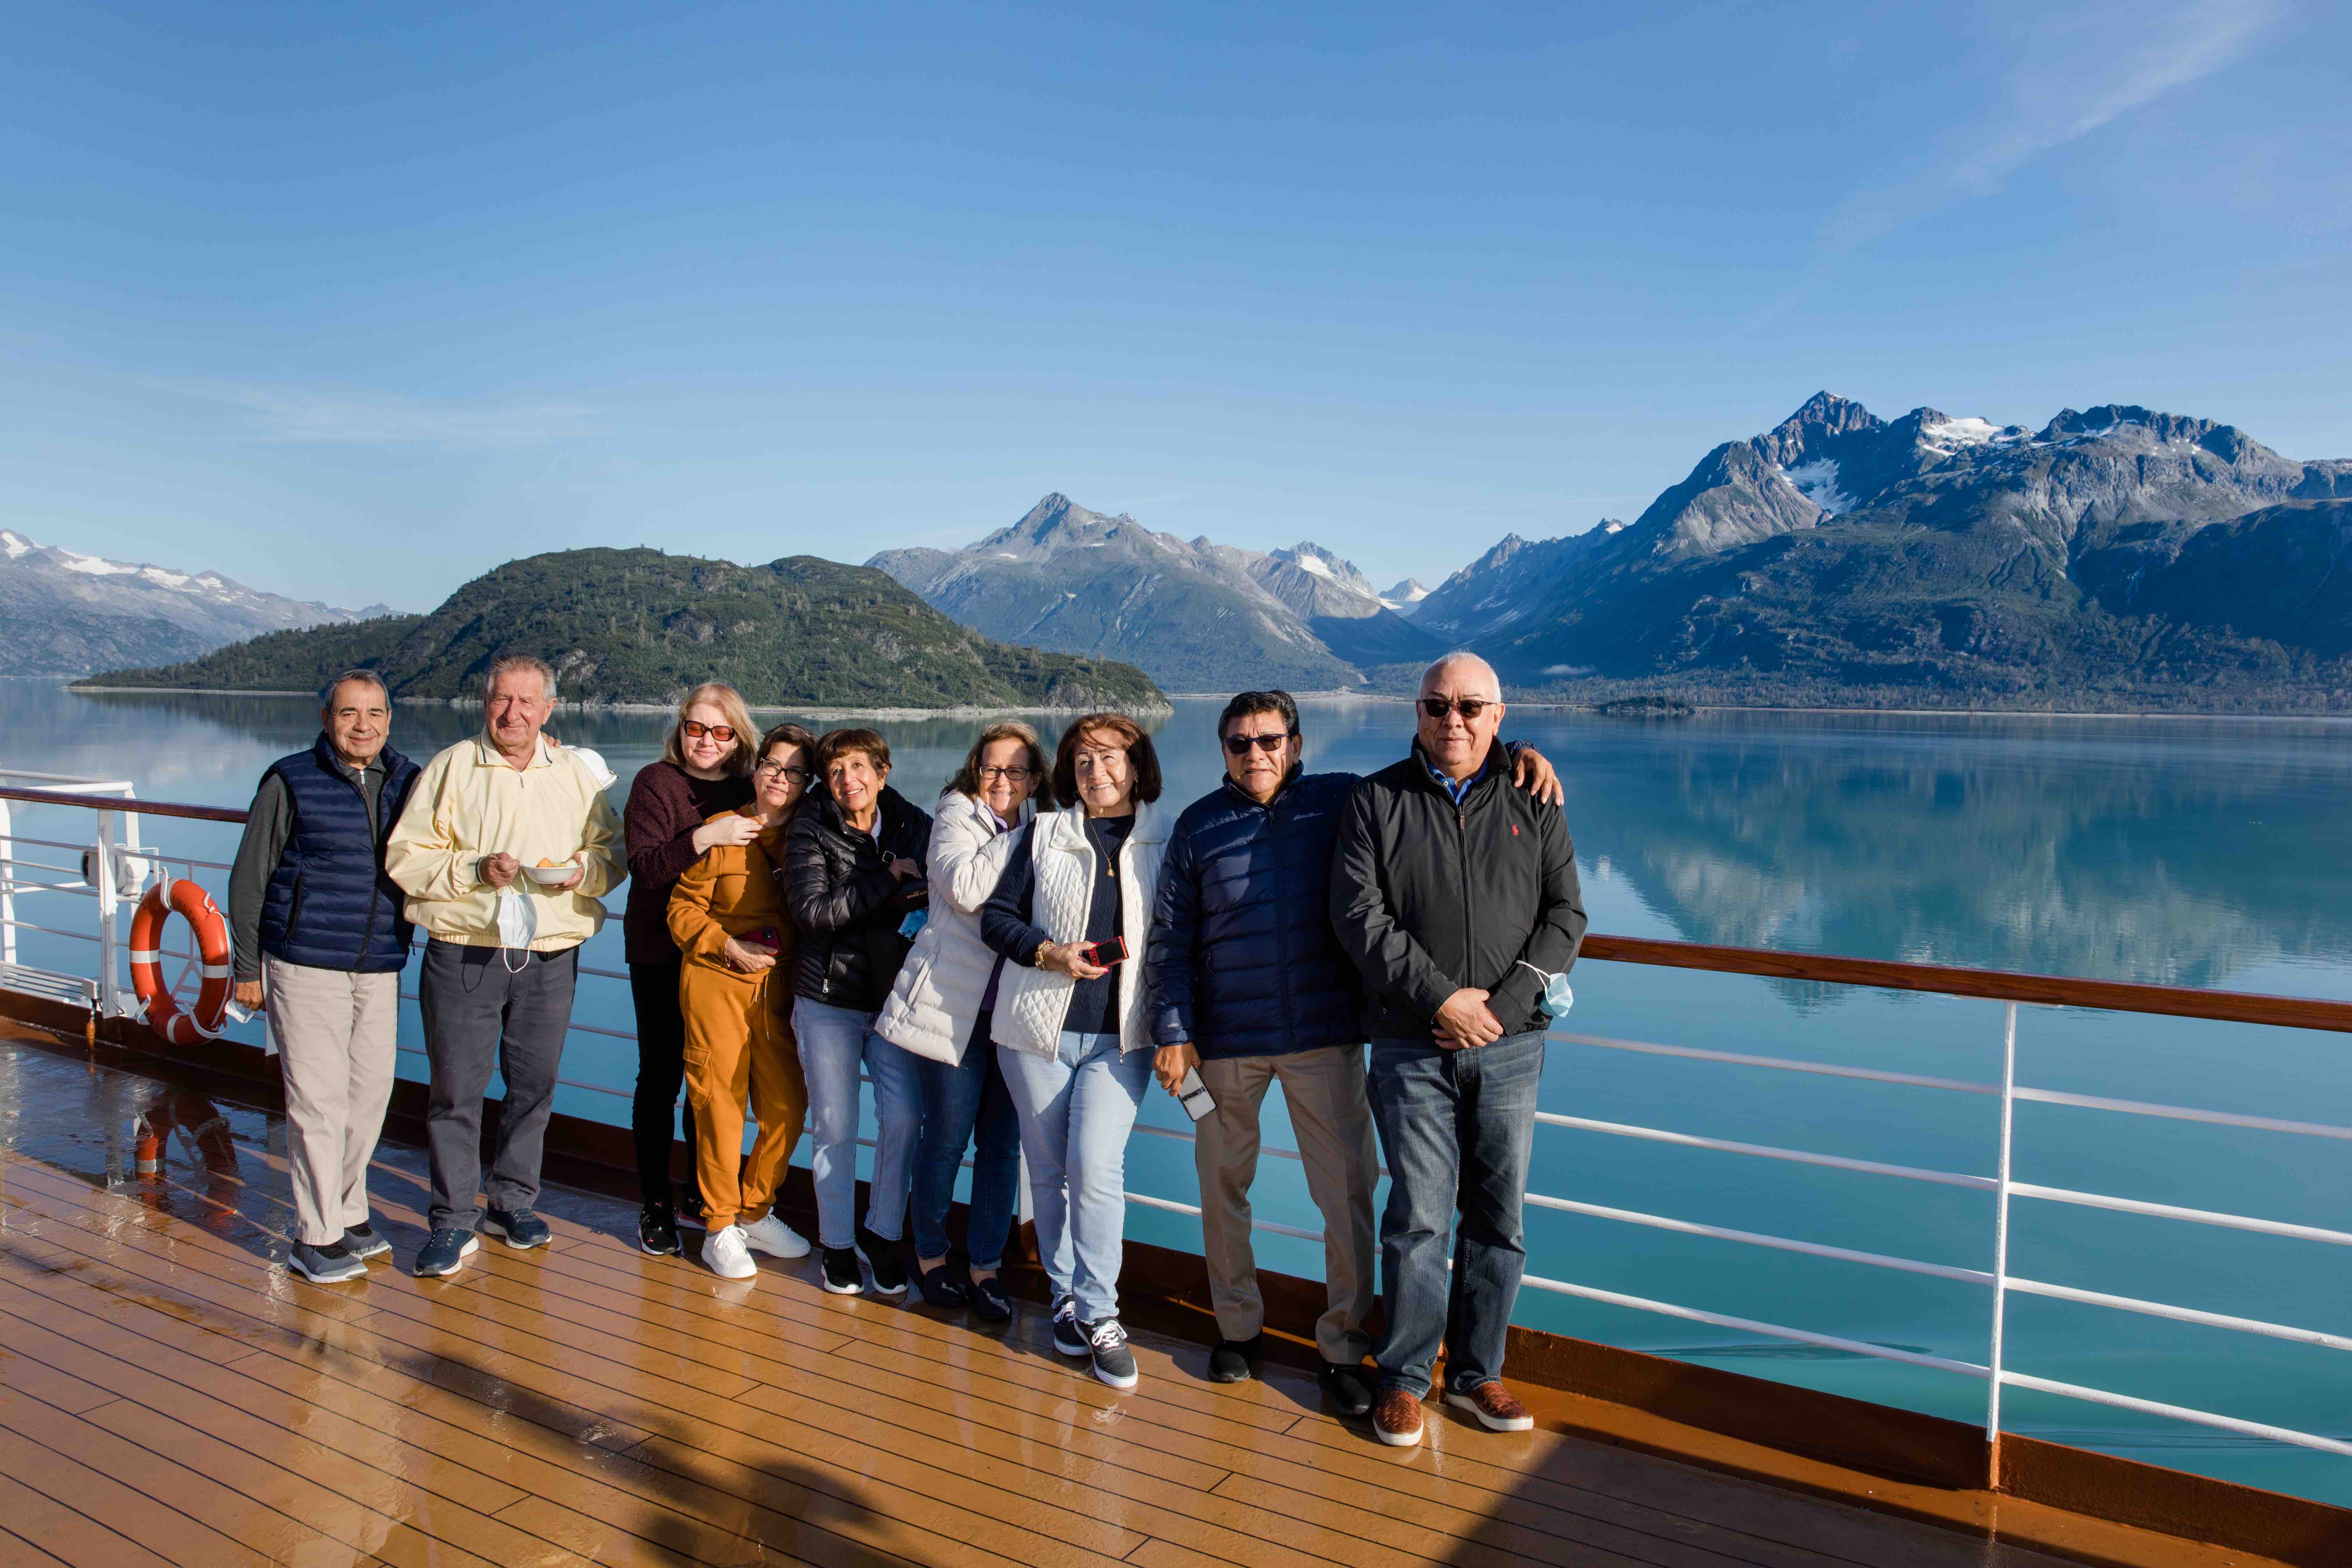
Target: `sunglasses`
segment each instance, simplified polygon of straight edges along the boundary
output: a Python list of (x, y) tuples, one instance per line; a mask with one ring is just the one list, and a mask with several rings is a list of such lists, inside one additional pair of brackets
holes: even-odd
[(809, 768), (764, 761), (755, 765), (754, 773), (763, 778), (782, 776), (795, 779), (804, 787), (813, 781), (814, 774)]
[(1270, 754), (1276, 752), (1295, 735), (1296, 731), (1252, 736), (1231, 735), (1224, 738), (1223, 746), (1229, 754), (1237, 758), (1247, 754), (1254, 744), (1259, 750)]
[(698, 739), (707, 736), (722, 743), (731, 743), (737, 737), (737, 731), (728, 724), (711, 725), (689, 720), (681, 722), (681, 731), (686, 737)]
[(1425, 697), (1419, 700), (1419, 706), (1422, 711), (1432, 719), (1442, 721), (1451, 712), (1458, 712), (1465, 722), (1475, 723), (1486, 706), (1494, 705), (1493, 700), (1467, 698), (1451, 700), (1440, 697)]

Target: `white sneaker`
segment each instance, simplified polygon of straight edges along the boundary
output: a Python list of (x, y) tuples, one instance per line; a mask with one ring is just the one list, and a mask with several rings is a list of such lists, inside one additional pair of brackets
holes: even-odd
[(703, 1262), (718, 1276), (730, 1279), (754, 1279), (758, 1271), (746, 1243), (746, 1231), (740, 1226), (729, 1226), (708, 1233), (702, 1250)]
[(809, 1242), (778, 1218), (772, 1213), (756, 1221), (734, 1227), (751, 1248), (782, 1259), (795, 1259), (806, 1257), (811, 1249)]

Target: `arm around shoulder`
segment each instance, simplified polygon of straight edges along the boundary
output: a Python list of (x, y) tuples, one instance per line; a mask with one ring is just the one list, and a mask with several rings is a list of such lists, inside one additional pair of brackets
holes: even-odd
[(424, 766), (386, 842), (385, 873), (412, 898), (449, 901), (462, 897), (475, 886), (474, 851), (459, 851), (453, 836), (454, 802), (448, 800), (453, 747), (436, 756)]

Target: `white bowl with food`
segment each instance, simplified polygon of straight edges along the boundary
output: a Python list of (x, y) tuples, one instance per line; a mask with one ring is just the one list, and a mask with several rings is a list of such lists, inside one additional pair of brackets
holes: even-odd
[(522, 868), (524, 874), (536, 884), (550, 887), (559, 886), (579, 873), (581, 868), (573, 862), (558, 863), (543, 861), (536, 865), (527, 865)]

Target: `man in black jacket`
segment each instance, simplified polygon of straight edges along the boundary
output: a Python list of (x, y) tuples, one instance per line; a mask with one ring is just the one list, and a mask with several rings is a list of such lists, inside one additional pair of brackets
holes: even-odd
[(1413, 754), (1359, 784), (1340, 822), (1329, 894), (1333, 931), (1365, 978), (1370, 1100), (1393, 1184), (1381, 1225), (1387, 1330), (1375, 1355), (1380, 1384), (1372, 1421), (1383, 1443), (1415, 1445), (1441, 1338), (1448, 1353), (1446, 1399), (1492, 1430), (1527, 1430), (1533, 1421), (1500, 1381), (1506, 1333), (1525, 1265), (1521, 1212), (1544, 1055), (1545, 994), (1553, 977), (1570, 969), (1586, 926), (1571, 844), (1560, 810), (1508, 787), (1507, 757), (1496, 739), (1504, 712), (1496, 673), (1475, 655), (1449, 654), (1423, 676)]

